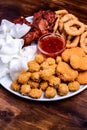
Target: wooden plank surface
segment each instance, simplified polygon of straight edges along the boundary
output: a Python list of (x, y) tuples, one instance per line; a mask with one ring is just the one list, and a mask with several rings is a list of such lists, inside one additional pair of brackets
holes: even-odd
[[(23, 99), (12, 94), (6, 90), (0, 85), (0, 130), (87, 130), (87, 90), (86, 90), (75, 96), (64, 100), (52, 102), (37, 102)], [(5, 18), (11, 21), (19, 16), (23, 15), (24, 16), (28, 16), (33, 15), (33, 13), (41, 9), (46, 9), (44, 10), (50, 9), (54, 11), (55, 10), (62, 9), (66, 9), (70, 12), (79, 17), (81, 21), (87, 24), (87, 0), (83, 1), (81, 0), (72, 1), (74, 0), (14, 0), (16, 1), (10, 0), (0, 0), (0, 20), (4, 18)]]

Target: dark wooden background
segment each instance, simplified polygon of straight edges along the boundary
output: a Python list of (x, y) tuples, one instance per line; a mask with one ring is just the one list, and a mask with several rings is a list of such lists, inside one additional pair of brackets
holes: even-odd
[[(86, 90), (75, 96), (64, 100), (52, 102), (37, 102), (23, 99), (12, 94), (6, 90), (0, 85), (0, 130), (87, 130), (87, 90)], [(0, 0), (0, 22), (1, 20), (1, 19), (5, 18), (11, 21), (19, 16), (23, 15), (24, 16), (28, 16), (33, 15), (33, 13), (41, 9), (47, 10), (48, 9), (54, 10), (63, 9), (67, 9), (67, 10), (75, 15), (80, 18), (80, 20), (86, 24), (87, 24), (87, 0), (60, 0)]]

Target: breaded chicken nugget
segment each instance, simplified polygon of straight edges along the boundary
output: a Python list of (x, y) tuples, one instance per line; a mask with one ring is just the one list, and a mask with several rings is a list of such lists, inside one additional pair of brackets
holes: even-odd
[(30, 72), (36, 72), (40, 70), (40, 65), (35, 61), (29, 61), (28, 63), (28, 67)]
[(40, 83), (40, 87), (43, 91), (47, 89), (48, 85), (48, 82), (46, 81), (44, 81)]
[(70, 58), (70, 62), (71, 66), (75, 69), (82, 70), (87, 70), (87, 57), (86, 56), (82, 57), (83, 56), (72, 55)]
[(25, 71), (21, 73), (18, 77), (18, 82), (22, 84), (23, 84), (27, 83), (31, 76), (31, 73), (29, 72)]
[(17, 81), (16, 79), (15, 81), (13, 81), (11, 85), (11, 89), (15, 91), (19, 91), (20, 87), (20, 86)]
[(31, 89), (30, 85), (27, 84), (23, 84), (21, 87), (20, 91), (22, 95), (28, 95)]
[(87, 84), (87, 71), (83, 72), (80, 72), (77, 78), (77, 81), (81, 84)]
[(55, 64), (55, 59), (50, 57), (46, 59), (46, 63), (47, 61), (49, 65), (51, 65)]
[(61, 83), (60, 85), (59, 83), (58, 90), (58, 94), (61, 96), (67, 95), (67, 94), (69, 91), (67, 84), (63, 83)]
[(57, 64), (56, 72), (60, 79), (62, 79), (64, 81), (73, 81), (77, 78), (78, 74), (78, 71), (75, 70), (70, 67), (67, 63), (63, 62), (59, 62), (58, 66)]
[(33, 98), (40, 98), (42, 94), (42, 90), (37, 88), (33, 89), (31, 89), (29, 93), (29, 96)]
[(40, 80), (40, 73), (38, 72), (35, 72), (31, 73), (31, 79), (34, 81), (39, 82)]
[(62, 53), (62, 58), (65, 62), (69, 62), (70, 58), (72, 55), (85, 56), (85, 54), (82, 48), (78, 47), (73, 48), (67, 49)]
[(32, 80), (29, 80), (28, 83), (29, 84), (31, 88), (38, 88), (39, 87), (39, 83)]
[(40, 64), (43, 63), (44, 60), (44, 56), (41, 54), (37, 54), (35, 57), (35, 61)]
[(45, 97), (50, 98), (52, 98), (56, 96), (57, 92), (55, 88), (49, 86), (46, 90), (45, 93)]
[(69, 91), (73, 91), (71, 92), (76, 91), (80, 88), (80, 85), (78, 81), (72, 81), (74, 82), (70, 82), (68, 85)]

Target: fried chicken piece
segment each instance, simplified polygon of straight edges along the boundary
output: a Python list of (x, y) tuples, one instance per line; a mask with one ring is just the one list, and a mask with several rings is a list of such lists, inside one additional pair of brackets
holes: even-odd
[(61, 81), (60, 82), (60, 78), (57, 77), (53, 75), (49, 77), (48, 82), (49, 80), (49, 85), (52, 86), (56, 87), (57, 86), (59, 85)]
[(46, 81), (44, 81), (40, 83), (40, 87), (44, 92), (46, 90), (48, 86), (48, 82)]
[(56, 62), (57, 64), (62, 61), (62, 57), (61, 56), (57, 56), (56, 58)]
[(37, 88), (33, 88), (35, 89), (31, 89), (29, 93), (29, 96), (33, 98), (40, 98), (42, 94), (42, 90)]
[(40, 80), (40, 73), (38, 72), (35, 72), (31, 73), (31, 79), (36, 82), (39, 82)]
[(81, 84), (87, 84), (87, 71), (83, 71), (85, 72), (80, 72), (77, 78), (77, 81)]
[(57, 64), (56, 72), (60, 79), (62, 79), (64, 81), (73, 81), (77, 78), (78, 74), (78, 71), (75, 70), (70, 67), (67, 63), (63, 62), (59, 62), (58, 66)]
[(83, 71), (87, 70), (87, 57), (86, 56), (82, 57), (83, 56), (72, 55), (70, 58), (70, 63), (73, 68), (79, 70)]
[(23, 71), (18, 77), (18, 82), (22, 84), (23, 84), (27, 83), (31, 76), (31, 73), (26, 71)]
[(63, 83), (61, 83), (60, 85), (59, 83), (58, 89), (58, 93), (60, 96), (64, 96), (68, 94), (69, 90), (67, 84)]
[(32, 80), (29, 80), (28, 83), (29, 84), (31, 88), (38, 88), (39, 87), (39, 83)]
[(28, 95), (31, 89), (31, 88), (29, 84), (24, 84), (21, 86), (20, 93), (23, 95)]
[(19, 85), (16, 79), (15, 81), (13, 81), (11, 85), (11, 89), (15, 91), (19, 91), (20, 89), (20, 83)]
[(45, 97), (50, 98), (52, 98), (56, 96), (57, 92), (55, 88), (49, 86), (46, 90), (45, 93)]
[(73, 48), (67, 49), (62, 53), (62, 58), (65, 62), (69, 62), (70, 58), (72, 55), (85, 56), (85, 54), (82, 48), (78, 47)]
[(68, 85), (69, 91), (73, 91), (71, 92), (76, 91), (79, 89), (80, 89), (80, 85), (78, 81), (72, 81), (74, 82), (70, 82)]
[(55, 63), (55, 59), (50, 57), (46, 59), (46, 62), (50, 65), (54, 65)]
[(36, 72), (40, 70), (40, 66), (37, 62), (33, 60), (34, 61), (29, 61), (28, 63), (28, 67), (30, 72)]
[(35, 61), (40, 64), (44, 62), (44, 56), (41, 54), (37, 54), (35, 57)]

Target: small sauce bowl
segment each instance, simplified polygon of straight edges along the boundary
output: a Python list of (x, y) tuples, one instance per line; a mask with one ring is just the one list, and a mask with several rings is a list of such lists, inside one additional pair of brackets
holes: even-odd
[(49, 34), (45, 34), (40, 37), (38, 41), (38, 46), (37, 44), (38, 49), (41, 53), (47, 57), (51, 57), (55, 58), (56, 56), (61, 55), (61, 53), (65, 50), (66, 46), (65, 40), (62, 36), (62, 35), (57, 34), (53, 33), (47, 33)]

